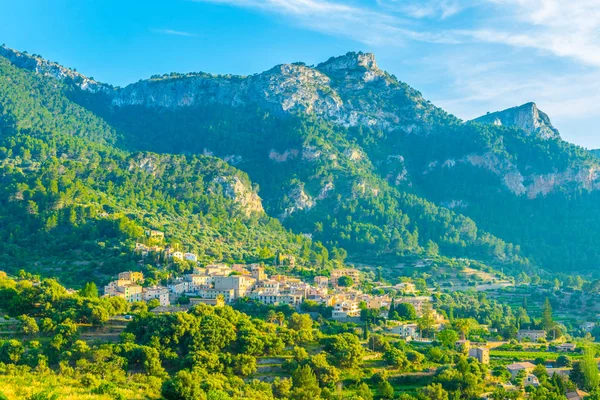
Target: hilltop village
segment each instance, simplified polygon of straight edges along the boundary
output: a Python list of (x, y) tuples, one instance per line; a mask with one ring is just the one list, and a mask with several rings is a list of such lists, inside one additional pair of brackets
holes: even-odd
[[(362, 310), (368, 310), (376, 318), (387, 318), (395, 304), (408, 309), (407, 316), (415, 319), (427, 313), (436, 328), (441, 329), (445, 320), (431, 305), (430, 291), (423, 285), (418, 289), (414, 283), (407, 281), (395, 284), (379, 283), (370, 286), (371, 292), (381, 292), (381, 294), (365, 293), (361, 288), (366, 279), (357, 268), (339, 268), (331, 270), (328, 276), (316, 275), (309, 281), (298, 276), (278, 274), (267, 275), (266, 269), (276, 271), (276, 266), (234, 264), (228, 265), (223, 263), (200, 266), (196, 254), (177, 250), (170, 246), (148, 245), (136, 242), (135, 251), (143, 259), (157, 253), (168, 262), (186, 262), (192, 271), (170, 279), (163, 285), (146, 285), (143, 272), (122, 271), (117, 278), (104, 286), (104, 295), (124, 298), (129, 303), (152, 301), (152, 313), (169, 312), (186, 310), (197, 304), (221, 306), (244, 299), (264, 305), (285, 306), (300, 310), (304, 304), (331, 309), (330, 319), (337, 321), (360, 323)], [(394, 328), (404, 339), (419, 339), (419, 334), (415, 323), (400, 324)], [(164, 239), (164, 233), (156, 230), (147, 230), (146, 235), (153, 243), (160, 242)], [(295, 257), (281, 254), (279, 259), (284, 261), (287, 268), (294, 271)]]
[[(153, 312), (177, 311), (188, 307), (177, 305), (183, 296), (187, 298), (189, 306), (197, 304), (221, 305), (229, 304), (243, 298), (265, 305), (285, 305), (298, 309), (306, 302), (332, 308), (331, 319), (344, 322), (359, 322), (362, 309), (377, 310), (382, 318), (387, 318), (390, 306), (394, 307), (394, 303), (409, 305), (415, 316), (420, 317), (427, 308), (438, 327), (444, 322), (444, 318), (431, 308), (431, 296), (418, 296), (415, 284), (407, 282), (386, 287), (402, 295), (394, 298), (388, 294), (380, 295), (365, 294), (362, 290), (355, 288), (361, 281), (360, 272), (355, 268), (333, 269), (330, 276), (315, 276), (312, 283), (307, 283), (296, 277), (281, 275), (266, 276), (265, 267), (257, 264), (249, 265), (236, 265), (214, 264), (203, 267), (194, 267), (193, 272), (171, 280), (166, 286), (143, 286), (145, 276), (140, 272), (125, 271), (119, 274), (118, 278), (104, 287), (104, 295), (121, 297), (130, 303), (157, 299), (159, 305)], [(418, 337), (410, 324), (405, 328), (397, 331), (413, 333), (402, 337)]]
[[(71, 375), (88, 383), (88, 376), (112, 376), (78, 390), (82, 393), (111, 393), (118, 398), (137, 398), (132, 386), (153, 394), (149, 398), (204, 400), (186, 393), (190, 381), (209, 382), (206, 373), (225, 379), (242, 378), (233, 386), (229, 383), (226, 399), (263, 397), (255, 392), (244, 395), (254, 385), (269, 393), (265, 399), (359, 399), (449, 400), (451, 395), (466, 399), (583, 399), (593, 395), (600, 351), (593, 336), (600, 335), (597, 282), (575, 277), (543, 277), (521, 273), (514, 277), (469, 260), (438, 257), (416, 258), (388, 268), (337, 262), (327, 268), (299, 263), (293, 255), (277, 253), (268, 262), (244, 263), (208, 262), (183, 244), (166, 240), (163, 231), (146, 229), (142, 240), (131, 246), (136, 265), (103, 281), (100, 291), (93, 281), (78, 290), (64, 289), (55, 281), (42, 279), (22, 271), (17, 278), (0, 274), (0, 297), (5, 317), (0, 322), (0, 376), (15, 376), (9, 368), (33, 369), (29, 376), (42, 373), (44, 363), (74, 370)], [(92, 368), (94, 358), (115, 359), (112, 375)], [(164, 371), (170, 368), (181, 371), (167, 379)], [(137, 372), (127, 378), (125, 371), (144, 371), (146, 383)], [(217, 393), (209, 386), (203, 386), (197, 393)], [(18, 389), (15, 394), (36, 393), (34, 389)], [(117, 380), (119, 384), (107, 384), (105, 379)]]
[[(188, 311), (199, 305), (218, 307), (245, 305), (247, 311), (251, 304), (269, 309), (267, 320), (276, 322), (284, 319), (281, 312), (277, 314), (271, 310), (287, 309), (315, 320), (324, 318), (336, 323), (352, 327), (365, 337), (380, 335), (410, 343), (417, 348), (439, 344), (493, 368), (492, 376), (502, 377), (498, 382), (500, 389), (512, 398), (519, 398), (519, 393), (530, 393), (532, 388), (543, 388), (548, 377), (558, 376), (568, 380), (574, 372), (572, 360), (581, 358), (586, 344), (576, 337), (591, 337), (590, 332), (597, 330), (595, 321), (587, 320), (569, 328), (554, 321), (544, 321), (552, 311), (546, 299), (541, 320), (535, 321), (528, 316), (523, 306), (514, 326), (504, 327), (497, 323), (482, 324), (473, 318), (456, 318), (451, 307), (444, 307), (439, 296), (457, 283), (454, 278), (433, 288), (424, 280), (399, 277), (397, 284), (374, 276), (372, 267), (343, 267), (331, 269), (327, 275), (297, 274), (294, 256), (278, 255), (277, 260), (284, 260), (284, 265), (211, 263), (202, 266), (196, 254), (158, 245), (150, 246), (138, 243), (135, 250), (142, 259), (158, 252), (166, 262), (183, 262), (189, 269), (158, 284), (145, 282), (143, 272), (124, 271), (104, 287), (104, 296), (121, 298), (130, 303), (147, 302), (151, 314), (161, 314)], [(492, 280), (490, 275), (475, 273), (468, 282), (461, 283), (475, 289), (474, 293), (489, 293), (525, 289), (522, 283), (498, 275)], [(575, 387), (566, 393), (569, 399), (584, 399), (587, 393)], [(415, 266), (428, 272), (434, 263), (432, 259), (416, 260)], [(148, 237), (163, 239), (162, 231), (147, 231)], [(383, 357), (393, 363), (393, 355), (385, 353)], [(280, 269), (288, 270), (290, 274), (272, 273)], [(370, 345), (368, 338), (365, 344), (367, 351)]]

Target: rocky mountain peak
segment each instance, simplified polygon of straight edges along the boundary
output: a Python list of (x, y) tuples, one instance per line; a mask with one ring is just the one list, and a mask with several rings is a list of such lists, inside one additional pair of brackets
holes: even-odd
[(410, 133), (419, 131), (418, 122), (427, 118), (434, 108), (425, 102), (420, 94), (406, 85), (399, 85), (396, 79), (378, 67), (374, 54), (359, 52), (349, 52), (344, 55), (331, 58), (315, 67), (308, 66), (301, 62), (278, 65), (265, 72), (248, 76), (216, 75), (201, 72), (184, 74), (172, 73), (153, 77), (120, 88), (100, 83), (73, 70), (37, 56), (2, 47), (0, 54), (17, 67), (30, 70), (37, 74), (52, 77), (93, 93), (101, 92), (108, 95), (107, 99), (116, 107), (138, 106), (167, 108), (171, 109), (216, 104), (238, 107), (253, 104), (277, 113), (288, 114), (296, 113), (317, 115), (337, 125), (348, 127), (362, 126), (377, 127), (386, 131), (401, 130)]
[(96, 81), (92, 78), (87, 77), (73, 69), (68, 68), (54, 62), (44, 59), (39, 55), (22, 52), (15, 50), (4, 45), (0, 46), (0, 56), (4, 57), (17, 67), (35, 72), (37, 74), (48, 76), (61, 80), (69, 80), (74, 83), (82, 89), (93, 92), (109, 92), (113, 90), (111, 86)]
[(558, 130), (554, 128), (547, 114), (538, 109), (537, 104), (530, 102), (523, 105), (496, 112), (490, 113), (475, 119), (473, 121), (481, 123), (520, 128), (528, 135), (536, 135), (545, 139), (559, 138), (560, 134)]
[(374, 54), (370, 53), (356, 52), (348, 52), (347, 54), (340, 56), (331, 58), (327, 61), (318, 65), (317, 68), (325, 73), (333, 73), (342, 72), (346, 73), (353, 70), (379, 71), (379, 69)]

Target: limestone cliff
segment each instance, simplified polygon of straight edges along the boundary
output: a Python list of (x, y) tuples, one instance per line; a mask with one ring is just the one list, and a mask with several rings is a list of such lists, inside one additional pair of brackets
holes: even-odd
[(236, 176), (218, 176), (212, 181), (219, 185), (223, 190), (224, 195), (229, 198), (235, 201), (248, 217), (254, 213), (263, 213), (264, 211), (261, 199), (252, 189), (245, 184)]
[(280, 65), (262, 73), (249, 76), (215, 75), (205, 73), (171, 74), (144, 80), (113, 91), (112, 104), (117, 107), (122, 107), (142, 105), (147, 107), (172, 108), (217, 104), (235, 107), (247, 105), (256, 105), (280, 114), (309, 114), (318, 116), (345, 127), (364, 126), (376, 127), (389, 131), (415, 132), (424, 129), (423, 122), (429, 121), (431, 114), (438, 113), (446, 114), (423, 99), (420, 93), (400, 82), (379, 68), (372, 54), (350, 53), (343, 56), (333, 58), (315, 67), (309, 67), (300, 63)]
[(515, 127), (521, 129), (526, 133), (530, 135), (537, 135), (542, 138), (547, 139), (552, 139), (560, 137), (558, 130), (554, 128), (547, 114), (538, 109), (535, 103), (531, 102), (520, 106), (511, 108), (505, 110), (487, 114), (472, 121), (487, 124), (491, 124), (501, 126)]

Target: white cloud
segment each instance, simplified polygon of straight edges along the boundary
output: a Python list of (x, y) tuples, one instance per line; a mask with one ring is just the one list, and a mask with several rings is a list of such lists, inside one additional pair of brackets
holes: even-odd
[[(291, 22), (308, 29), (353, 40), (384, 54), (388, 60), (395, 60), (397, 64), (388, 64), (395, 73), (421, 89), (420, 84), (431, 87), (432, 100), (460, 117), (469, 119), (485, 113), (531, 101), (535, 102), (552, 117), (566, 121), (600, 116), (600, 46), (600, 0), (312, 0), (193, 0), (255, 9), (287, 18)], [(414, 69), (413, 77), (398, 73), (408, 58)], [(395, 55), (397, 46), (406, 46), (401, 55)]]
[(462, 0), (377, 0), (377, 4), (384, 10), (392, 12), (404, 14), (410, 17), (420, 19), (424, 18), (445, 19), (454, 16), (469, 6)]
[(163, 34), (167, 35), (178, 36), (193, 37), (197, 36), (196, 34), (184, 31), (175, 30), (169, 29), (152, 29), (151, 31), (155, 33)]
[[(358, 42), (370, 45), (402, 45), (407, 39), (414, 40), (421, 40), (421, 35), (428, 35), (428, 33), (413, 31), (404, 27), (407, 21), (399, 16), (381, 10), (324, 0), (193, 0), (197, 2), (206, 2), (258, 9), (264, 12), (279, 14), (292, 19), (298, 24), (310, 29), (328, 34), (349, 38)], [(434, 35), (431, 40), (435, 40)]]
[(547, 52), (559, 57), (568, 57), (589, 65), (600, 67), (600, 0), (487, 0), (500, 12), (504, 14), (503, 22), (510, 21), (508, 29), (504, 28), (477, 30), (465, 33), (474, 39), (492, 43), (502, 43), (513, 46), (533, 48)]
[[(480, 42), (536, 49), (561, 57), (568, 57), (590, 65), (600, 66), (600, 0), (482, 0), (476, 3), (459, 0), (376, 0), (372, 7), (333, 0), (194, 0), (200, 2), (208, 2), (260, 9), (266, 12), (286, 15), (305, 27), (326, 33), (347, 37), (360, 42), (372, 45), (384, 45), (403, 44), (408, 40), (436, 43), (461, 43)], [(418, 23), (425, 19), (443, 20), (457, 15), (468, 8), (479, 8), (478, 21), (468, 21), (473, 25), (485, 26), (487, 28), (447, 29), (437, 24)]]
[(434, 72), (424, 69), (424, 73), (432, 73), (447, 78), (446, 85), (434, 94), (434, 103), (465, 119), (471, 119), (484, 114), (488, 111), (492, 112), (533, 101), (554, 120), (569, 121), (595, 116), (600, 117), (600, 72), (594, 68), (562, 68), (556, 65), (545, 68), (538, 68), (535, 58), (527, 59), (523, 56), (524, 50), (519, 50), (505, 54), (495, 55), (476, 53), (460, 55), (445, 53), (427, 60), (427, 64), (436, 65)]

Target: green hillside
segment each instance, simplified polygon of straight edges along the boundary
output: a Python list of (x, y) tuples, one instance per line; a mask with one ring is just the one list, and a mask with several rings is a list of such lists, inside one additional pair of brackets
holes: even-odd
[(115, 137), (114, 129), (90, 112), (71, 102), (54, 82), (15, 68), (0, 58), (0, 80), (3, 130), (0, 140), (0, 246), (1, 262), (11, 272), (23, 268), (31, 272), (60, 277), (68, 284), (79, 284), (90, 279), (90, 272), (100, 279), (134, 266), (139, 257), (133, 255), (134, 242), (146, 240), (144, 229), (162, 230), (167, 238), (162, 247), (170, 244), (198, 254), (201, 261), (225, 260), (250, 262), (273, 259), (276, 253), (294, 253), (325, 265), (328, 259), (326, 250), (307, 239), (287, 232), (277, 220), (266, 215), (247, 175), (215, 157), (132, 153), (104, 144)]
[[(210, 187), (220, 169), (231, 170), (250, 192), (258, 192), (267, 214), (279, 220), (286, 228), (324, 243), (329, 249), (344, 248), (352, 261), (385, 264), (397, 263), (403, 257), (441, 255), (473, 258), (489, 263), (520, 268), (532, 264), (546, 268), (593, 269), (600, 259), (600, 224), (596, 176), (598, 161), (588, 151), (563, 141), (558, 137), (548, 138), (511, 128), (460, 121), (424, 99), (419, 92), (378, 68), (372, 55), (353, 52), (310, 68), (303, 64), (283, 65), (250, 77), (218, 76), (203, 73), (163, 75), (119, 89), (101, 84), (54, 64), (48, 67), (45, 60), (2, 48), (0, 92), (4, 138), (14, 135), (61, 137), (61, 143), (69, 136), (103, 147), (110, 162), (123, 158), (144, 159), (135, 152), (158, 152), (157, 164), (175, 163), (179, 168), (161, 168), (160, 184), (153, 182), (151, 193), (143, 197), (174, 198), (187, 205), (162, 212), (172, 219), (184, 209), (191, 213), (214, 214), (210, 207), (200, 205), (214, 201)], [(138, 223), (156, 225), (166, 216), (150, 220), (157, 209), (153, 203), (134, 202), (135, 212), (122, 188), (111, 206), (127, 213), (147, 216)], [(210, 200), (200, 200), (202, 190), (184, 197), (164, 181), (190, 180), (198, 164), (218, 163), (200, 172), (203, 190), (208, 190)], [(21, 164), (28, 152), (36, 155), (33, 142), (22, 145), (6, 144), (7, 164)], [(182, 237), (192, 249), (197, 246), (189, 236), (172, 227), (173, 237)], [(131, 171), (128, 160), (120, 164), (126, 177)], [(108, 187), (100, 186), (93, 189), (107, 197)], [(214, 155), (227, 163), (201, 160)], [(40, 156), (44, 160), (56, 145), (52, 144)], [(218, 260), (221, 250), (208, 254)], [(40, 171), (29, 170), (32, 180)], [(269, 235), (265, 229), (257, 228), (261, 235)], [(266, 245), (261, 239), (252, 247)], [(232, 215), (231, 208), (220, 215)]]

